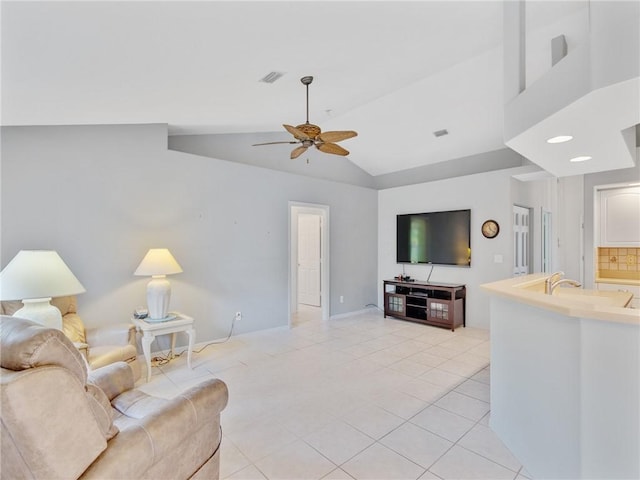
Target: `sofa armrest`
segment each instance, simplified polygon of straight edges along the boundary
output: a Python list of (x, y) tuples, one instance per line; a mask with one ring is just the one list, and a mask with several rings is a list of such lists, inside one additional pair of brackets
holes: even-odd
[(135, 384), (134, 373), (131, 367), (125, 362), (116, 362), (92, 371), (88, 373), (88, 382), (98, 386), (107, 396), (110, 401), (123, 393), (133, 389)]
[(113, 407), (128, 418), (142, 419), (156, 415), (174, 417), (175, 415), (170, 415), (170, 409), (176, 409), (178, 405), (190, 405), (188, 411), (197, 413), (197, 421), (202, 422), (212, 421), (226, 406), (228, 399), (228, 392), (226, 384), (218, 379), (207, 379), (170, 400), (151, 396), (137, 389), (119, 396), (112, 401)]
[(135, 326), (130, 323), (119, 323), (104, 326), (86, 329), (86, 341), (90, 347), (110, 345), (128, 345), (126, 344), (136, 345), (135, 338)]
[(83, 355), (86, 360), (88, 357), (88, 344), (83, 342), (75, 342), (74, 340), (73, 344)]

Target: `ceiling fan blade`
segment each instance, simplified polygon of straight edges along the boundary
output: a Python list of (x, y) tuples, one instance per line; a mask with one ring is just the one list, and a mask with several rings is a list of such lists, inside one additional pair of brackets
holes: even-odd
[(317, 139), (318, 139), (324, 142), (338, 142), (350, 138), (357, 136), (357, 132), (353, 131), (328, 131), (330, 132), (325, 132), (318, 135)]
[(251, 145), (254, 146), (270, 145), (277, 144), (296, 144), (300, 142), (294, 141), (278, 141), (276, 142), (270, 142), (255, 144)]
[(321, 143), (316, 145), (317, 149), (325, 153), (333, 154), (338, 155), (345, 156), (349, 154), (349, 151), (336, 144), (332, 143)]
[(291, 154), (290, 158), (293, 159), (297, 158), (299, 156), (307, 150), (307, 147), (303, 146), (302, 146), (295, 148), (291, 153)]
[(300, 130), (290, 125), (283, 124), (283, 127), (297, 139), (302, 141), (311, 139), (310, 138), (307, 134), (306, 134)]

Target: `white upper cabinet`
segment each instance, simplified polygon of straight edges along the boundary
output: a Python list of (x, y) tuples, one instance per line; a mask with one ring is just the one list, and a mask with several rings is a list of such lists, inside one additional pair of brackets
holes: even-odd
[(603, 190), (599, 191), (600, 201), (600, 239), (599, 246), (608, 247), (622, 247), (629, 246), (636, 247), (640, 246), (640, 187), (627, 187)]

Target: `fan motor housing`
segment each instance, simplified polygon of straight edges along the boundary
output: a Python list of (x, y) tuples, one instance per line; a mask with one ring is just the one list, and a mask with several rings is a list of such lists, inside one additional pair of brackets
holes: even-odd
[(306, 134), (309, 138), (314, 138), (321, 133), (321, 128), (313, 124), (307, 123), (304, 124), (296, 126), (296, 128)]

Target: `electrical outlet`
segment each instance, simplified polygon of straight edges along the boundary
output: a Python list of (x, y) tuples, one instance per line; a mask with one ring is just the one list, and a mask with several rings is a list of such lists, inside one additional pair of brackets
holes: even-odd
[(235, 321), (241, 321), (242, 319), (242, 313), (239, 311), (235, 313)]
[(344, 303), (344, 296), (340, 296), (340, 303)]
[(637, 256), (635, 255), (627, 255), (627, 265), (635, 265), (637, 262)]

